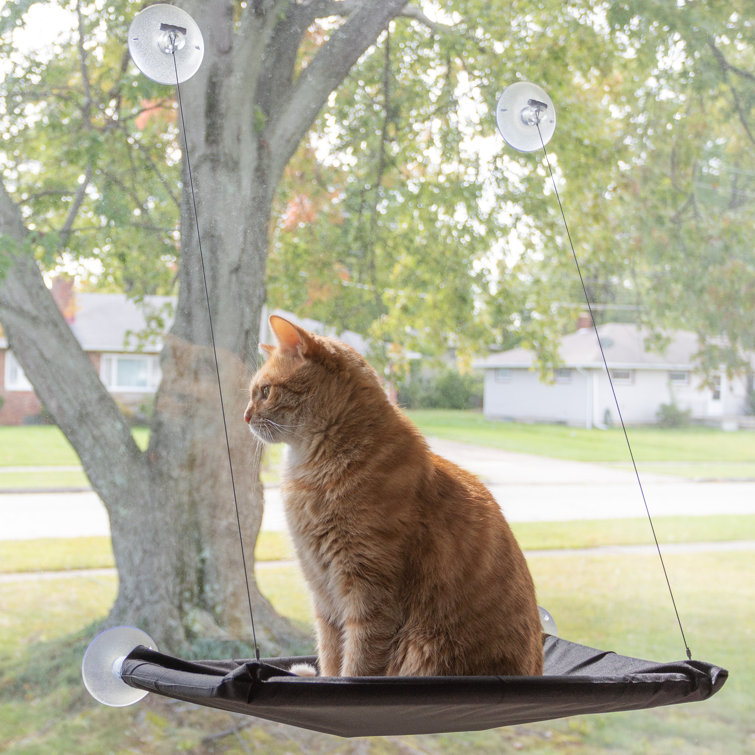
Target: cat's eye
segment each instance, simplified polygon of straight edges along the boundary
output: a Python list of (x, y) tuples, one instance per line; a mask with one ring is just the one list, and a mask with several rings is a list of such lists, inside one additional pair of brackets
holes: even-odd
[(264, 385), (260, 388), (260, 392), (263, 398), (263, 399), (267, 399), (269, 397), (270, 391), (270, 386), (271, 385), (268, 384)]

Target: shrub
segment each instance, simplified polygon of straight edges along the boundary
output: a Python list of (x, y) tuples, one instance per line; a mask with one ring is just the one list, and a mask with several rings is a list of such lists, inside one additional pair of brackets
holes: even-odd
[(465, 409), (478, 408), (482, 406), (483, 387), (483, 377), (478, 374), (461, 374), (456, 369), (447, 368), (431, 378), (411, 377), (399, 387), (398, 396), (399, 404), (411, 409), (430, 408), (453, 409)]
[(675, 403), (669, 403), (665, 404), (661, 404), (656, 413), (657, 423), (659, 426), (669, 428), (679, 428), (688, 425), (690, 421), (691, 411), (688, 409), (684, 410), (679, 408)]
[(123, 401), (115, 400), (118, 408), (130, 426), (135, 427), (149, 425), (154, 412), (154, 397), (151, 396), (144, 399), (138, 404), (128, 403)]
[(22, 422), (25, 425), (55, 425), (55, 420), (45, 406), (37, 414), (24, 416)]

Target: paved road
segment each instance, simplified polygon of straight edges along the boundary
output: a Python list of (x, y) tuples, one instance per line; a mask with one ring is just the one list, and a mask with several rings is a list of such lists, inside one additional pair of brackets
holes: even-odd
[[(645, 517), (644, 504), (633, 472), (595, 464), (550, 459), (435, 439), (430, 441), (434, 450), (476, 474), (488, 485), (510, 521), (551, 521), (635, 517)], [(109, 523), (105, 509), (95, 492), (45, 494), (0, 494), (0, 539), (21, 539), (109, 534)], [(653, 517), (664, 516), (755, 513), (755, 482), (726, 482), (702, 483), (655, 475), (642, 475), (645, 497)], [(279, 489), (267, 488), (263, 528), (269, 530), (285, 530)]]

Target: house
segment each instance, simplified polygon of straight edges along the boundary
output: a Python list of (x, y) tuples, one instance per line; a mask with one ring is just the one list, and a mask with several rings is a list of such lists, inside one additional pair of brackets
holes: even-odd
[[(633, 324), (607, 323), (598, 328), (608, 366), (625, 425), (654, 424), (661, 404), (673, 404), (681, 410), (689, 411), (691, 420), (736, 427), (736, 420), (746, 414), (748, 392), (752, 387), (747, 378), (729, 378), (724, 370), (714, 374), (708, 386), (696, 371), (695, 356), (698, 350), (698, 339), (694, 333), (679, 330), (669, 334), (667, 347), (661, 353), (645, 346), (649, 331)], [(619, 419), (594, 328), (590, 325), (564, 337), (559, 346), (560, 365), (546, 382), (541, 378), (533, 352), (524, 348), (517, 348), (492, 355), (474, 365), (484, 371), (484, 415), (489, 418), (528, 422), (550, 422), (590, 428), (617, 424)]]
[[(148, 296), (140, 306), (122, 294), (92, 293), (75, 292), (72, 279), (58, 278), (53, 281), (52, 294), (74, 334), (98, 371), (102, 381), (121, 406), (136, 410), (151, 397), (160, 381), (159, 353), (162, 347), (160, 334), (172, 316), (174, 298), (164, 296)], [(14, 355), (9, 349), (7, 340), (0, 335), (0, 396), (3, 400), (0, 409), (0, 425), (16, 425), (35, 421), (43, 411), (42, 405)]]
[[(74, 334), (98, 371), (100, 379), (122, 408), (137, 413), (153, 397), (161, 378), (159, 356), (162, 346), (162, 335), (171, 324), (175, 298), (166, 296), (147, 296), (139, 305), (124, 294), (76, 292), (73, 279), (55, 278), (52, 287), (52, 295)], [(15, 425), (39, 421), (44, 409), (0, 330), (0, 425)], [(273, 311), (316, 333), (331, 335), (337, 334), (316, 320), (302, 319), (282, 310)], [(345, 331), (337, 336), (365, 356), (370, 346), (363, 337), (351, 331)], [(275, 343), (264, 310), (261, 325), (261, 342)]]

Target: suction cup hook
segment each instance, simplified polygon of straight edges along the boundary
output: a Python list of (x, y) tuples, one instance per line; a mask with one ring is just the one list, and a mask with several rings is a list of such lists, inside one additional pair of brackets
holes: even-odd
[(537, 150), (550, 141), (556, 126), (556, 116), (553, 102), (543, 89), (529, 82), (516, 82), (505, 89), (499, 97), (496, 108), (496, 121), (498, 129), (507, 144), (519, 151), (528, 152)]
[(558, 637), (558, 630), (555, 621), (550, 613), (545, 608), (538, 606), (543, 633), (556, 637)]
[(161, 84), (176, 84), (178, 75), (178, 83), (182, 83), (192, 77), (200, 67), (204, 54), (204, 46), (202, 34), (197, 24), (187, 12), (175, 6), (159, 3), (148, 7), (138, 13), (134, 18), (129, 29), (128, 42), (130, 54), (138, 69), (149, 78)]
[(121, 670), (124, 659), (137, 645), (143, 645), (156, 650), (156, 645), (149, 635), (137, 628), (128, 626), (118, 626), (100, 633), (89, 645), (84, 655), (82, 663), (82, 678), (87, 691), (99, 702), (112, 707), (124, 707), (137, 702), (147, 695), (147, 691), (128, 686), (121, 678)]

